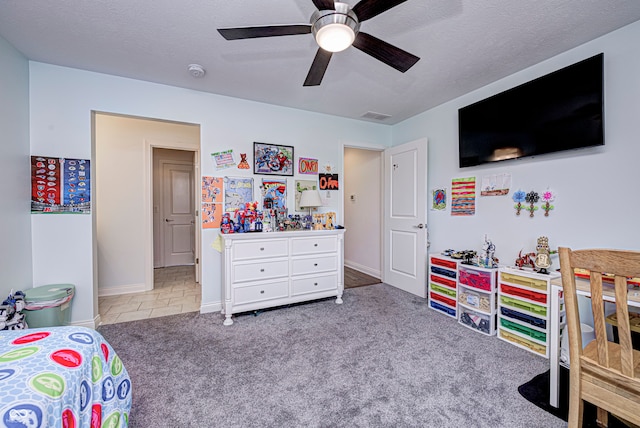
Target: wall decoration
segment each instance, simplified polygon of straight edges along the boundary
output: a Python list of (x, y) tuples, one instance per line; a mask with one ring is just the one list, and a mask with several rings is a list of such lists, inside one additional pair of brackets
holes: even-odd
[(215, 203), (222, 203), (223, 177), (218, 177), (202, 176), (202, 202)]
[(91, 212), (91, 187), (90, 160), (31, 156), (31, 179), (32, 183), (31, 194), (31, 213), (66, 213), (87, 214)]
[(554, 206), (550, 204), (555, 198), (556, 197), (555, 192), (552, 191), (548, 189), (542, 193), (542, 199), (543, 203), (541, 207), (545, 212), (544, 216), (548, 217), (549, 215), (549, 211), (554, 209)]
[(332, 174), (321, 173), (319, 176), (319, 190), (339, 190), (339, 179), (338, 174)]
[(295, 180), (295, 211), (305, 211), (299, 206), (301, 195), (304, 190), (312, 190), (317, 188), (317, 182), (314, 180)]
[(475, 202), (476, 194), (475, 196), (476, 178), (474, 177), (470, 177), (466, 178), (457, 178), (452, 180), (451, 194), (452, 192), (451, 213), (452, 216), (469, 216), (475, 214)]
[(446, 210), (446, 189), (442, 188), (440, 189), (436, 189), (432, 190), (432, 210)]
[(234, 213), (240, 209), (244, 209), (247, 203), (253, 201), (253, 178), (241, 178), (225, 177), (224, 180), (225, 185), (224, 188), (224, 213)]
[(310, 158), (304, 158), (300, 157), (298, 164), (298, 171), (300, 174), (313, 175), (318, 175), (318, 160)]
[(530, 213), (530, 217), (534, 217), (534, 213), (538, 208), (538, 207), (534, 205), (540, 200), (538, 193), (534, 191), (530, 191), (526, 196), (525, 199), (528, 204), (529, 202), (529, 206), (527, 209)]
[(272, 208), (278, 210), (282, 210), (286, 209), (286, 188), (287, 186), (286, 179), (262, 179), (262, 192), (263, 198), (272, 200)]
[(515, 203), (514, 207), (516, 210), (516, 215), (518, 215), (519, 216), (521, 211), (523, 207), (523, 204), (526, 200), (526, 193), (522, 190), (518, 190), (513, 194), (512, 198)]
[(482, 179), (481, 196), (498, 196), (505, 195), (509, 193), (509, 189), (511, 185), (511, 174), (505, 173), (503, 174), (497, 174), (485, 176)]
[(212, 203), (202, 203), (202, 229), (220, 228), (222, 217), (222, 204)]
[(275, 175), (294, 176), (294, 167), (293, 163), (294, 155), (294, 148), (290, 146), (279, 145), (254, 142), (254, 174)]
[(240, 163), (238, 165), (238, 169), (250, 169), (250, 166), (248, 162), (247, 161), (247, 154), (245, 153), (241, 153), (240, 155), (241, 159)]
[(233, 157), (233, 149), (228, 150), (219, 152), (212, 153), (211, 156), (214, 161), (215, 166), (217, 170), (220, 170), (230, 168), (236, 165), (235, 161)]
[(202, 229), (219, 228), (220, 226), (222, 216), (223, 188), (223, 178), (218, 177), (202, 176), (202, 187), (201, 192), (202, 196), (201, 213)]

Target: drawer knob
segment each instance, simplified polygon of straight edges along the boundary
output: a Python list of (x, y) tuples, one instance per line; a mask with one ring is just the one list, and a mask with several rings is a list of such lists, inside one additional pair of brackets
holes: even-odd
[(315, 242), (314, 247), (317, 247), (319, 245), (316, 243)]
[(260, 251), (264, 251), (264, 247), (262, 247), (261, 246)]
[(314, 263), (314, 266), (318, 266), (318, 264), (316, 263)]
[(316, 282), (315, 281), (314, 286), (317, 286), (319, 284)]
[(264, 294), (264, 292), (266, 291), (262, 290), (261, 289), (260, 294)]
[(260, 272), (264, 272), (265, 270), (266, 269), (262, 268), (261, 267)]

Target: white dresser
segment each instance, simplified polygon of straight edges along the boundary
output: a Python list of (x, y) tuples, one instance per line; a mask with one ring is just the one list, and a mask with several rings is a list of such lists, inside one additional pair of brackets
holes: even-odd
[(343, 277), (343, 240), (345, 229), (339, 230), (274, 232), (268, 233), (240, 233), (223, 235), (224, 247), (222, 266), (224, 326), (233, 324), (232, 314), (328, 297), (336, 296), (336, 303), (341, 304), (344, 286)]

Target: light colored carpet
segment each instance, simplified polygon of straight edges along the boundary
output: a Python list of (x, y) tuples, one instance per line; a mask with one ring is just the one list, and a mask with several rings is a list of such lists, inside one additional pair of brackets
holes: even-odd
[(130, 427), (524, 427), (563, 427), (567, 424), (525, 400), (518, 392), (517, 387), (548, 368), (548, 361), (500, 340), (477, 333), (428, 308), (426, 301), (384, 284), (345, 290), (343, 306), (330, 299), (235, 317), (234, 325), (224, 328), (222, 314), (188, 314), (103, 326), (98, 329), (118, 352), (130, 374), (133, 385), (133, 406), (130, 417)]

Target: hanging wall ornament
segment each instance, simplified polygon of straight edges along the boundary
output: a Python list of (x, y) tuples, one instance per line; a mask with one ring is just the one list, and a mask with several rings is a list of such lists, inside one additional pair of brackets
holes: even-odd
[(552, 191), (548, 189), (542, 193), (542, 199), (543, 203), (541, 207), (545, 212), (545, 216), (549, 217), (549, 211), (555, 208), (554, 207), (554, 206), (550, 204), (555, 198), (555, 192)]
[(518, 190), (516, 191), (515, 191), (512, 197), (513, 201), (517, 204), (513, 206), (516, 210), (516, 215), (520, 215), (521, 210), (526, 199), (526, 193), (522, 190)]
[(538, 207), (534, 205), (539, 201), (540, 198), (537, 192), (533, 191), (530, 191), (530, 192), (526, 194), (526, 198), (525, 199), (528, 204), (529, 202), (529, 206), (527, 209), (530, 213), (530, 217), (534, 217), (534, 211), (538, 209)]

